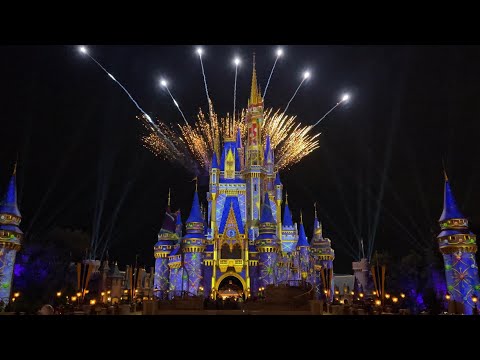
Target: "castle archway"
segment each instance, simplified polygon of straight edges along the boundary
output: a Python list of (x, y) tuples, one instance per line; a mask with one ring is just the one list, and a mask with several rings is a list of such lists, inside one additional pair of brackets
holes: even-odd
[(246, 288), (246, 284), (243, 278), (238, 274), (234, 272), (227, 272), (218, 279), (215, 287), (219, 296), (226, 297), (241, 297), (245, 292)]

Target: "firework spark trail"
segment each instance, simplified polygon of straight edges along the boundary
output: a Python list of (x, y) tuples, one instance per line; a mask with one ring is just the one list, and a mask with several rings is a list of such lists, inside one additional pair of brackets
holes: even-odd
[(287, 104), (286, 109), (285, 107), (284, 113), (286, 113), (288, 109), (290, 104), (296, 96), (298, 92), (305, 80), (309, 78), (310, 77), (310, 73), (308, 71), (304, 73), (303, 78), (293, 95)]
[(266, 86), (264, 91), (263, 98), (264, 100), (265, 98), (269, 84), (278, 60), (283, 54), (283, 50), (282, 49), (278, 49), (277, 51), (277, 55), (273, 65), (272, 69), (268, 78)]
[(167, 81), (162, 80), (161, 82), (162, 86), (166, 89), (172, 100), (175, 105), (179, 111), (185, 122), (188, 126), (188, 122), (185, 117), (184, 114), (180, 108), (178, 103), (173, 96), (168, 87), (168, 84), (165, 82)]
[(203, 64), (202, 55), (203, 51), (200, 47), (199, 49), (198, 47), (197, 52), (199, 56), (202, 72), (203, 77), (204, 81), (205, 90), (207, 98), (207, 103), (210, 104), (210, 98), (209, 96), (207, 82)]
[(327, 116), (337, 107), (342, 103), (348, 101), (349, 97), (349, 95), (347, 94), (345, 95), (344, 95), (340, 101), (321, 117), (312, 127), (314, 127), (317, 125)]
[(234, 89), (234, 93), (233, 110), (233, 119), (235, 119), (236, 105), (236, 96), (237, 84), (237, 80), (238, 66), (240, 62), (240, 61), (237, 57), (234, 61), (235, 65), (235, 74)]
[(143, 110), (132, 96), (122, 84), (111, 74), (107, 71), (105, 67), (100, 64), (94, 57), (89, 54), (86, 48), (82, 46), (79, 48), (80, 52), (86, 55), (96, 63), (106, 74), (120, 86), (129, 97), (134, 104), (137, 108), (137, 109), (141, 111), (144, 116), (148, 121), (153, 130), (158, 132), (169, 144), (169, 145), (174, 147), (173, 143), (165, 136), (157, 125), (153, 121), (149, 115)]

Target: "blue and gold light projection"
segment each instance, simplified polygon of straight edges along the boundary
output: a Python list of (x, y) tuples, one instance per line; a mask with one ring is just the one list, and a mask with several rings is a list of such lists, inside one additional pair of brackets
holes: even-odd
[[(164, 222), (154, 249), (156, 264), (155, 286), (160, 294), (168, 288), (169, 298), (182, 291), (190, 296), (201, 295), (215, 299), (231, 281), (242, 284), (243, 297), (257, 296), (260, 289), (294, 280), (301, 280), (302, 273), (306, 274), (306, 282), (314, 282), (313, 272), (315, 260), (320, 264), (320, 259), (309, 252), (309, 246), (302, 224), (300, 237), (286, 200), (282, 223), (283, 187), (276, 163), (275, 150), (279, 144), (273, 143), (278, 137), (275, 133), (262, 131), (265, 124), (263, 100), (253, 67), (251, 91), (247, 111), (242, 114), (242, 129), (233, 127), (224, 134), (225, 138), (215, 140), (209, 168), (209, 188), (206, 194), (208, 214), (202, 214), (198, 190), (195, 191), (184, 236), (178, 211), (176, 217), (176, 228), (172, 220), (176, 214), (171, 214), (169, 201)], [(332, 256), (328, 263), (331, 270), (333, 262)], [(241, 136), (244, 131), (248, 136)]]
[(9, 302), (11, 293), (13, 273), (17, 251), (21, 248), (21, 243), (23, 236), (23, 232), (18, 228), (21, 221), (21, 216), (17, 204), (16, 181), (16, 165), (7, 188), (6, 193), (0, 205), (0, 298), (6, 306)]
[(439, 249), (443, 256), (444, 260), (447, 288), (452, 300), (464, 304), (464, 314), (472, 314), (474, 306), (472, 299), (473, 295), (478, 296), (480, 292), (480, 288), (477, 263), (476, 264), (475, 254), (477, 250), (476, 237), (468, 228), (468, 221), (459, 210), (452, 192), (447, 176), (445, 174), (444, 203), (444, 207), (439, 222), (442, 231), (438, 236)]

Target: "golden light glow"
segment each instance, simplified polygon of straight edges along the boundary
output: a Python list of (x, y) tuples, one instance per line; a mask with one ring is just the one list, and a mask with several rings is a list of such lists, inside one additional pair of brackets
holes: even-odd
[(399, 295), (403, 298), (405, 298), (405, 294), (403, 293), (402, 293)]
[(77, 297), (81, 297), (82, 293), (81, 292), (77, 292), (76, 295)]
[(138, 289), (135, 289), (135, 293), (138, 293)]
[(112, 292), (109, 290), (108, 289), (107, 294), (110, 294)]
[(336, 289), (335, 294), (338, 295), (339, 293), (338, 289), (337, 291)]
[(90, 299), (90, 305), (95, 305), (96, 301), (97, 300), (92, 299), (91, 301)]
[(71, 299), (72, 301), (76, 301), (77, 299), (77, 297), (76, 296), (72, 296)]
[(450, 300), (451, 297), (450, 294), (447, 293), (445, 296), (445, 298), (447, 301)]
[(388, 299), (390, 298), (390, 294), (385, 294), (385, 298)]
[(14, 296), (12, 299), (12, 302), (15, 302), (16, 298)]
[(381, 305), (381, 302), (378, 298), (375, 302), (376, 305), (379, 306)]
[(61, 297), (62, 295), (62, 293), (61, 292), (57, 292), (56, 295), (57, 297)]
[[(151, 133), (142, 138), (143, 144), (156, 155), (166, 159), (175, 161), (194, 173), (208, 173), (213, 152), (217, 151), (217, 157), (226, 137), (236, 139), (237, 128), (240, 130), (243, 145), (247, 135), (246, 111), (242, 109), (241, 116), (233, 118), (228, 115), (224, 118), (219, 118), (210, 103), (210, 116), (205, 116), (200, 109), (197, 119), (193, 124), (182, 124), (168, 125), (160, 121), (157, 125), (165, 136), (162, 137), (151, 129), (144, 117), (139, 117)], [(275, 151), (275, 167), (279, 170), (287, 169), (319, 147), (319, 133), (313, 133), (313, 126), (309, 125), (305, 126), (296, 120), (296, 116), (292, 116), (285, 114), (279, 110), (275, 112), (271, 109), (267, 109), (264, 113), (262, 128), (262, 141), (264, 145), (268, 134)]]
[(375, 290), (371, 293), (374, 295), (378, 294), (377, 293)]
[(105, 292), (101, 292), (101, 296), (105, 296)]
[(350, 291), (352, 292), (349, 294), (354, 295), (354, 291)]
[(474, 295), (472, 297), (472, 301), (475, 303), (477, 303), (478, 299), (478, 297)]
[(15, 292), (14, 295), (15, 298), (17, 298), (21, 295), (20, 294), (19, 292)]
[(107, 300), (109, 302), (112, 300), (111, 297), (108, 297)]
[(128, 289), (125, 289), (124, 292), (124, 294), (128, 294)]
[(363, 292), (362, 294), (361, 292), (359, 295), (360, 298), (363, 298), (364, 296)]
[(398, 302), (398, 298), (396, 297), (392, 297), (392, 299), (393, 303), (397, 303)]
[(88, 294), (89, 292), (88, 288), (86, 291), (85, 289), (85, 294)]

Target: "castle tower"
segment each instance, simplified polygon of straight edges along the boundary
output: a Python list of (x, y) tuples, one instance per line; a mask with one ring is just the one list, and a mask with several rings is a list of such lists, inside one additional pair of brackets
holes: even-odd
[(283, 197), (283, 184), (282, 184), (280, 179), (279, 172), (277, 172), (274, 183), (275, 191), (276, 214), (277, 230), (277, 236), (281, 243), (282, 239), (282, 229), (281, 212), (281, 208)]
[(269, 199), (268, 193), (265, 193), (262, 209), (259, 227), (259, 235), (255, 242), (256, 247), (259, 254), (258, 273), (258, 287), (264, 287), (269, 284), (273, 284), (277, 282), (276, 275), (276, 271), (277, 255), (280, 249), (280, 245), (276, 233), (276, 223), (273, 217)]
[(447, 177), (445, 173), (444, 202), (444, 206), (443, 211), (439, 220), (441, 231), (438, 237), (439, 247), (444, 259), (447, 288), (452, 300), (464, 304), (464, 314), (472, 314), (474, 305), (472, 301), (472, 295), (477, 294), (480, 289), (478, 273), (478, 269), (475, 258), (475, 254), (477, 250), (476, 237), (468, 228), (468, 221), (462, 214), (458, 208)]
[(314, 234), (311, 243), (311, 254), (314, 264), (314, 272), (315, 296), (317, 299), (323, 296), (326, 298), (327, 302), (332, 302), (334, 294), (333, 271), (333, 261), (335, 257), (334, 252), (332, 248), (330, 239), (323, 237), (322, 225), (318, 220), (315, 206), (315, 213)]
[(16, 163), (6, 193), (0, 205), (0, 300), (3, 300), (4, 304), (8, 305), (11, 295), (13, 273), (17, 251), (21, 249), (21, 242), (23, 238), (23, 233), (18, 226), (21, 221), (21, 216), (17, 204), (16, 179)]
[(158, 299), (162, 299), (164, 298), (169, 287), (169, 273), (168, 258), (175, 244), (179, 241), (178, 232), (181, 234), (181, 219), (180, 222), (180, 226), (178, 226), (178, 214), (176, 218), (175, 214), (170, 212), (170, 189), (169, 191), (168, 202), (163, 223), (158, 235), (158, 240), (154, 247), (155, 266), (154, 285), (154, 296)]
[(296, 247), (298, 254), (298, 263), (300, 275), (302, 280), (307, 281), (308, 273), (309, 275), (310, 261), (309, 254), (310, 250), (310, 246), (307, 239), (304, 228), (303, 221), (302, 212), (300, 215), (300, 221), (298, 241)]
[(122, 280), (124, 277), (120, 271), (118, 267), (118, 263), (116, 261), (112, 269), (111, 267), (110, 274), (109, 272), (108, 276), (110, 287), (112, 302), (113, 303), (119, 302), (119, 301), (123, 294), (122, 293)]
[(191, 294), (196, 295), (199, 293), (202, 282), (202, 275), (203, 255), (206, 245), (204, 230), (204, 220), (201, 214), (197, 189), (196, 188), (189, 217), (186, 222), (186, 234), (182, 240), (182, 251), (184, 255), (183, 260), (183, 266), (186, 272), (187, 273), (182, 274), (188, 278), (182, 280), (187, 281), (187, 286), (183, 288)]
[(251, 92), (246, 117), (247, 133), (246, 154), (244, 175), (247, 183), (247, 226), (250, 230), (249, 233), (252, 241), (256, 235), (256, 230), (260, 216), (260, 205), (262, 197), (262, 178), (264, 175), (262, 170), (263, 164), (262, 128), (263, 118), (263, 100), (258, 87), (254, 60), (252, 77)]

